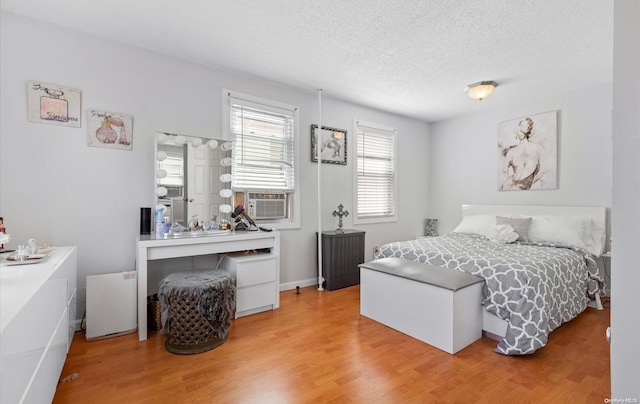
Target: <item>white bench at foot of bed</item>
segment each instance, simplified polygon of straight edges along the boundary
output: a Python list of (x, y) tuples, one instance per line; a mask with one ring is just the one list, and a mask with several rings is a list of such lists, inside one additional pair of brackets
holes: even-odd
[(481, 299), (483, 279), (459, 271), (442, 268), (397, 258), (384, 258), (359, 265), (361, 272), (360, 289), (360, 314), (449, 353), (454, 354), (482, 337), (482, 310)]

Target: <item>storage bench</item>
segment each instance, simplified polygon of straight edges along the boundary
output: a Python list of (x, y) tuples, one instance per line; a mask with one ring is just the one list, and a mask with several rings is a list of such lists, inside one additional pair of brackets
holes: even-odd
[(463, 272), (396, 258), (384, 258), (360, 265), (361, 276), (360, 297), (360, 314), (449, 353), (454, 354), (482, 337), (482, 307), (481, 300), (483, 279)]

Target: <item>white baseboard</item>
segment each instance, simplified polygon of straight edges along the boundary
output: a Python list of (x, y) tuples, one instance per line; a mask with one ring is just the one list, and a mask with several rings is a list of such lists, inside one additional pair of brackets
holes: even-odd
[(309, 279), (291, 282), (285, 283), (279, 285), (279, 290), (282, 291), (280, 292), (289, 290), (296, 289), (297, 286), (301, 287), (305, 287), (317, 285), (317, 279), (313, 278)]
[(74, 327), (75, 331), (81, 331), (81, 324), (82, 320), (80, 319), (76, 319), (76, 320), (71, 323), (75, 326)]

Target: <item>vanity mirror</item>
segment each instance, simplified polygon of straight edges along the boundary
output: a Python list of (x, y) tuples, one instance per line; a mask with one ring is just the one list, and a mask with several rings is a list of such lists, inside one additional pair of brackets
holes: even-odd
[(165, 218), (173, 225), (177, 224), (187, 228), (195, 218), (201, 224), (212, 219), (230, 219), (229, 215), (232, 210), (231, 171), (231, 155), (232, 143), (227, 141), (156, 132), (155, 145), (155, 191), (157, 204), (166, 205)]

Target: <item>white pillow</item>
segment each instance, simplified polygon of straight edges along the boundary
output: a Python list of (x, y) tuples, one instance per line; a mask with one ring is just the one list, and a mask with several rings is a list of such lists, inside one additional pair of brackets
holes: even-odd
[(518, 235), (518, 240), (523, 241), (529, 241), (528, 235), (532, 219), (529, 217), (520, 217), (516, 218), (514, 217), (510, 217), (496, 216), (496, 225), (509, 225)]
[(470, 233), (488, 236), (495, 230), (496, 226), (496, 215), (469, 215), (463, 217), (460, 223), (452, 232), (465, 233)]
[(544, 241), (566, 243), (585, 249), (598, 257), (602, 252), (602, 242), (599, 242), (600, 237), (594, 237), (592, 230), (592, 222), (590, 218), (575, 216), (533, 216), (529, 232), (529, 240), (534, 241)]
[(591, 222), (591, 236), (586, 242), (587, 247), (590, 252), (598, 257), (604, 253), (606, 240), (606, 227), (600, 226), (593, 220)]

